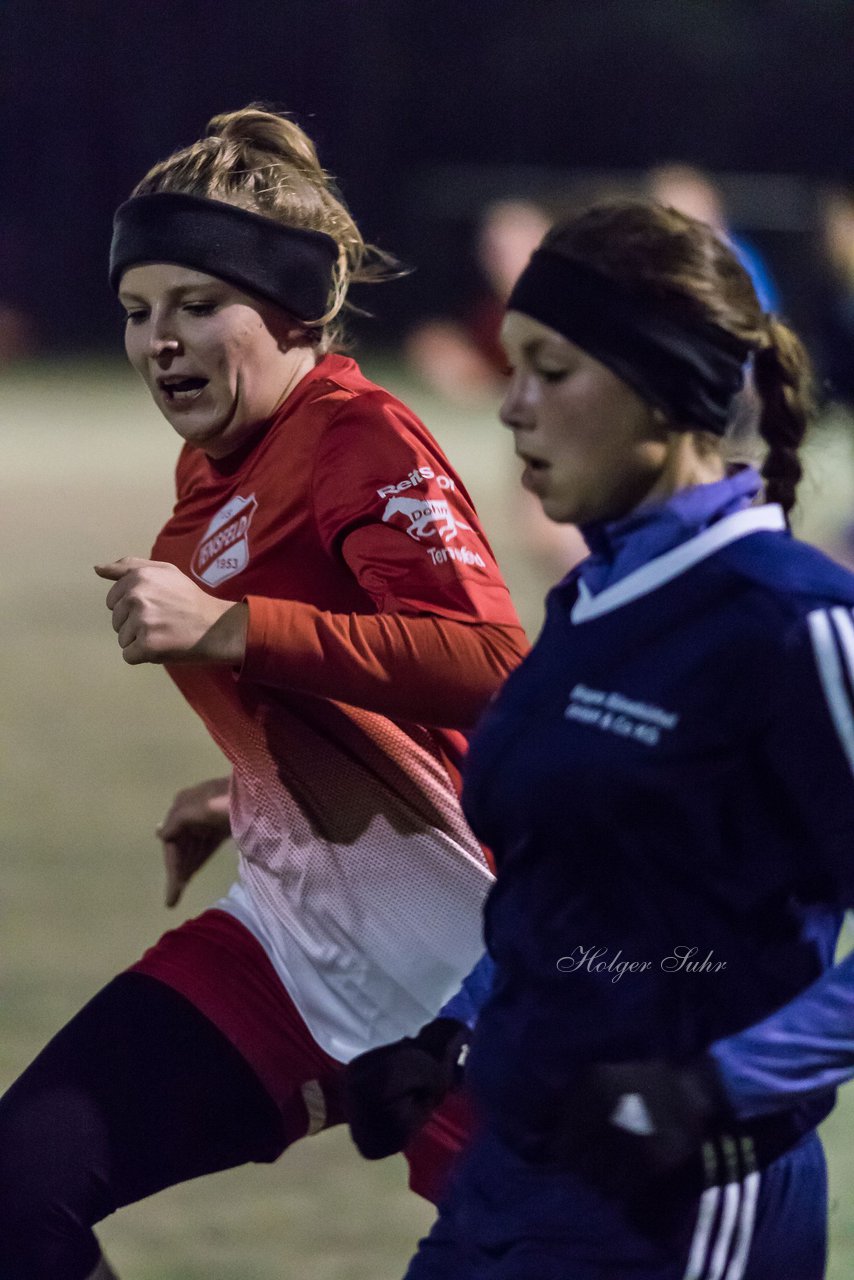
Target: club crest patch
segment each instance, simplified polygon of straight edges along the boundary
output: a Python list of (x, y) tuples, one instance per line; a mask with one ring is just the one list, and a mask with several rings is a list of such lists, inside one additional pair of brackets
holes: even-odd
[(193, 555), (191, 566), (193, 575), (208, 586), (215, 587), (242, 571), (249, 562), (249, 528), (257, 506), (256, 495), (252, 494), (245, 498), (236, 495), (213, 517)]

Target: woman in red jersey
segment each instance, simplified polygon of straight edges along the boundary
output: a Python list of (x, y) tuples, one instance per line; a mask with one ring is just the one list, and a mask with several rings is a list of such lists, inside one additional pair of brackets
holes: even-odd
[[(169, 902), (231, 831), (240, 850), (239, 878), (223, 901), (162, 938), (137, 964), (110, 983), (54, 1039), (0, 1102), (0, 1255), (6, 1280), (77, 1280), (110, 1274), (91, 1227), (118, 1207), (182, 1180), (247, 1161), (272, 1161), (292, 1142), (342, 1119), (338, 1085), (342, 1064), (368, 1048), (412, 1032), (455, 988), (480, 951), (480, 915), (491, 872), (459, 809), (456, 781), (464, 734), (524, 649), (523, 634), (465, 488), (427, 430), (407, 408), (332, 349), (348, 284), (369, 275), (370, 252), (303, 132), (293, 122), (255, 107), (214, 118), (204, 138), (154, 167), (116, 214), (110, 277), (127, 314), (126, 353), (183, 444), (177, 467), (177, 502), (148, 559), (126, 558), (98, 566), (125, 662), (162, 662), (231, 762), (231, 777), (180, 792), (162, 826)], [(450, 1119), (420, 1139), (412, 1184), (430, 1194), (462, 1132)]]

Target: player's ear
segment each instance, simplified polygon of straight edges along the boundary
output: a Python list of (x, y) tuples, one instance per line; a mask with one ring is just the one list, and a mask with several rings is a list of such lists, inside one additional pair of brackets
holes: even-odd
[(272, 304), (263, 304), (260, 309), (263, 318), (280, 351), (284, 352), (295, 347), (310, 345), (313, 339), (312, 332), (293, 316), (279, 307)]
[(276, 335), (279, 350), (285, 351), (297, 346), (306, 346), (311, 344), (311, 338), (307, 330), (301, 325), (292, 323), (284, 332)]

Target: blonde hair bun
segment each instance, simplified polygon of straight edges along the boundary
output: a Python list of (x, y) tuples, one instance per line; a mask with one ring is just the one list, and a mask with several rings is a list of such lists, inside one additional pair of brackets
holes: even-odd
[(170, 191), (228, 202), (288, 226), (326, 233), (338, 244), (338, 259), (325, 312), (305, 324), (317, 332), (319, 345), (325, 350), (341, 339), (341, 329), (330, 327), (343, 309), (350, 284), (378, 282), (401, 274), (399, 264), (389, 255), (365, 242), (331, 176), (322, 168), (313, 142), (293, 119), (256, 102), (238, 110), (217, 114), (209, 122), (204, 137), (154, 165), (132, 192), (134, 196)]

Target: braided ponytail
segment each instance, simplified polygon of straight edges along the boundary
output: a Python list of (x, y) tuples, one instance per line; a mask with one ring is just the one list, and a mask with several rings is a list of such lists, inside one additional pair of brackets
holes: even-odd
[(813, 393), (813, 374), (810, 360), (801, 342), (791, 330), (774, 316), (767, 318), (767, 341), (758, 347), (754, 356), (754, 381), (761, 404), (759, 431), (769, 448), (762, 470), (768, 500), (780, 504), (787, 516), (795, 502), (795, 491), (803, 472), (798, 452), (815, 408)]
[(747, 453), (746, 440), (758, 430), (768, 449), (762, 472), (769, 501), (780, 503), (787, 515), (794, 505), (796, 488), (802, 473), (798, 451), (814, 412), (811, 362), (797, 336), (776, 317), (764, 315), (750, 276), (728, 242), (716, 235), (710, 226), (672, 208), (644, 200), (618, 199), (599, 203), (552, 228), (542, 246), (575, 262), (586, 264), (641, 297), (656, 299), (656, 305), (669, 308), (675, 323), (709, 322), (740, 339), (753, 352), (753, 377), (734, 400), (725, 443)]

